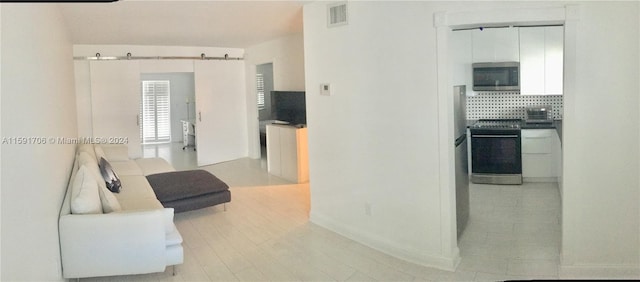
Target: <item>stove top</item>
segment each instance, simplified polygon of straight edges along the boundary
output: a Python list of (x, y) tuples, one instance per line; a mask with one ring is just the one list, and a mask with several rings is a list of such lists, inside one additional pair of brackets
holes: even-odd
[(482, 119), (475, 122), (470, 128), (477, 129), (508, 129), (519, 130), (521, 127), (522, 119)]

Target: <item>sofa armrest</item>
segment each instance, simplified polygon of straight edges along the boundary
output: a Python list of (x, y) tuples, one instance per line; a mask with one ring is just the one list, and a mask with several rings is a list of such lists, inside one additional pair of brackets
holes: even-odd
[(72, 214), (61, 216), (59, 226), (61, 253), (64, 278), (70, 278), (91, 277), (163, 272), (166, 266), (166, 246), (165, 223), (166, 219), (165, 210), (154, 210), (103, 214), (77, 215)]

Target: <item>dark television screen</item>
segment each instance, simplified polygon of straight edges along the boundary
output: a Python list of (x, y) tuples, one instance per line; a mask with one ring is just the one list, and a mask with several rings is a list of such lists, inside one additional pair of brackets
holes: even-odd
[(302, 124), (306, 124), (306, 110), (305, 91), (271, 91), (272, 118), (278, 120), (288, 122), (295, 125)]

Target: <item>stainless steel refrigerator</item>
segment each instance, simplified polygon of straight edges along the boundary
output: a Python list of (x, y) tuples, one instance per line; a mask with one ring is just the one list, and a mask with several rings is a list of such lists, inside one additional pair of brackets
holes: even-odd
[(467, 224), (469, 216), (469, 182), (467, 144), (466, 107), (466, 89), (464, 85), (459, 86), (454, 86), (454, 118), (455, 174), (456, 198), (457, 228), (458, 238), (460, 236)]

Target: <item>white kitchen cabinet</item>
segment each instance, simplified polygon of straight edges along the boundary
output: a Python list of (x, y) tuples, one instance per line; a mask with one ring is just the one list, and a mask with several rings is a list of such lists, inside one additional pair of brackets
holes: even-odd
[(296, 183), (304, 183), (309, 181), (308, 162), (307, 135), (307, 128), (297, 128), (292, 126), (271, 124), (266, 126), (267, 152), (267, 167), (269, 173), (278, 176)]
[(545, 80), (544, 39), (545, 35), (544, 28), (536, 27), (528, 27), (526, 28), (520, 28), (520, 38), (521, 42), (520, 47), (520, 66), (521, 88), (521, 94), (545, 94)]
[(484, 28), (483, 30), (477, 29), (472, 29), (472, 60), (474, 63), (479, 62), (518, 62), (520, 58), (519, 41), (519, 37), (518, 28)]
[(472, 45), (472, 30), (461, 30), (459, 31), (453, 31), (452, 34), (450, 43), (451, 49), (450, 55), (451, 57), (453, 77), (453, 85), (466, 85), (467, 96), (472, 94)]
[(562, 95), (563, 91), (563, 26), (549, 26), (547, 27), (523, 27), (519, 28), (520, 40), (520, 66), (521, 88), (521, 94), (530, 95)]
[(555, 129), (524, 129), (522, 132), (522, 172), (524, 180), (528, 182), (556, 182), (558, 178), (559, 156), (559, 140)]
[(563, 78), (564, 32), (563, 26), (551, 26), (549, 27), (544, 27), (545, 31), (545, 94), (550, 95), (563, 95)]

